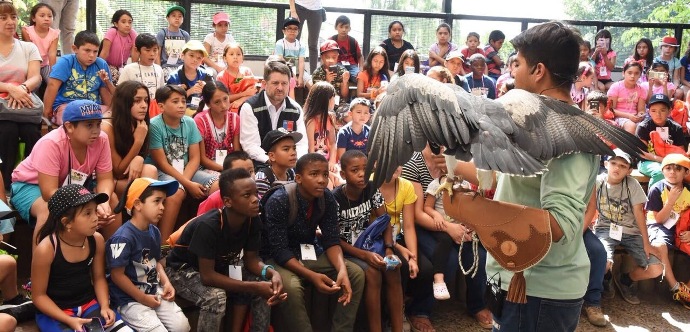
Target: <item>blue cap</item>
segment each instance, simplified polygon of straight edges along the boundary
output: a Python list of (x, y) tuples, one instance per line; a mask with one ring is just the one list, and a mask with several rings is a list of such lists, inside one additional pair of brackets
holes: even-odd
[(88, 100), (76, 100), (71, 102), (65, 107), (62, 118), (63, 123), (68, 122), (73, 122), (91, 120), (98, 120), (103, 119), (102, 109), (100, 105), (92, 101)]

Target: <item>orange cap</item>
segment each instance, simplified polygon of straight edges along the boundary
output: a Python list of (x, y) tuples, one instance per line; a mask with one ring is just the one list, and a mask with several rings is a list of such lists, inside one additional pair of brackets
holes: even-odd
[(149, 178), (143, 177), (133, 180), (129, 187), (126, 196), (126, 201), (125, 208), (130, 212), (134, 204), (134, 203), (149, 186), (158, 188), (165, 192), (167, 197), (175, 194), (179, 187), (179, 182), (175, 180), (167, 181), (159, 181)]

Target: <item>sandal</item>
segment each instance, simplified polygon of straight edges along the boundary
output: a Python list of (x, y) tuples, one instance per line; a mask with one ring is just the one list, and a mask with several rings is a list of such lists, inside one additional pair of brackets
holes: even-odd
[(484, 329), (492, 329), (493, 327), (493, 320), (491, 312), (487, 309), (483, 309), (473, 315), (478, 324)]
[(433, 327), (429, 318), (421, 316), (410, 316), (408, 318), (412, 332), (437, 332)]
[(433, 285), (433, 290), (434, 298), (438, 300), (446, 300), (450, 299), (450, 295), (445, 282), (442, 282), (438, 283), (434, 282)]

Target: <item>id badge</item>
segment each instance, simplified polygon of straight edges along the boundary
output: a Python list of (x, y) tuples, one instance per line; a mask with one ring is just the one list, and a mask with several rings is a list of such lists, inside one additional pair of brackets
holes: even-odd
[(600, 71), (599, 76), (607, 76), (608, 73), (607, 70), (606, 66), (602, 66), (601, 68), (600, 66)]
[(350, 65), (349, 61), (343, 61), (340, 63), (344, 66), (348, 66)]
[(172, 161), (172, 165), (175, 170), (182, 174), (184, 170), (184, 161), (181, 159), (175, 159)]
[(310, 244), (300, 244), (301, 256), (302, 260), (317, 260), (317, 259), (314, 246)]
[(395, 61), (394, 66), (393, 72), (397, 72), (397, 71), (399, 64), (400, 63), (396, 62)]
[(610, 226), (609, 237), (615, 240), (620, 241), (621, 241), (623, 233), (622, 230), (623, 232), (622, 226), (620, 226), (614, 223), (611, 223)]
[(656, 130), (659, 134), (660, 138), (664, 141), (668, 141), (669, 137), (669, 128), (667, 127), (657, 127)]
[(334, 98), (335, 104), (336, 106), (340, 104), (340, 97), (339, 95), (335, 95)]
[(228, 276), (232, 279), (240, 281), (242, 281), (242, 267), (240, 266), (234, 265), (230, 265), (229, 267)]
[(223, 150), (219, 149), (215, 151), (215, 162), (220, 165), (223, 165), (224, 160), (227, 155), (227, 150)]
[(471, 90), (471, 94), (478, 96), (484, 96), (483, 89), (481, 88), (472, 88)]
[(680, 214), (674, 211), (671, 211), (669, 217), (665, 223), (663, 224), (664, 226), (665, 227), (669, 229), (676, 225), (680, 217)]
[(73, 184), (78, 184), (83, 186), (88, 178), (88, 174), (72, 169), (70, 173), (63, 183), (63, 187), (64, 186), (70, 183)]
[(168, 58), (166, 63), (169, 65), (176, 65), (178, 62), (179, 58), (179, 54), (170, 54)]
[(190, 104), (195, 107), (198, 107), (200, 103), (201, 99), (201, 98), (197, 96), (193, 96), (191, 99), (191, 100)]
[(223, 57), (223, 55), (219, 53), (218, 55), (217, 53), (216, 59), (216, 63), (219, 65), (223, 65), (224, 67), (225, 63)]

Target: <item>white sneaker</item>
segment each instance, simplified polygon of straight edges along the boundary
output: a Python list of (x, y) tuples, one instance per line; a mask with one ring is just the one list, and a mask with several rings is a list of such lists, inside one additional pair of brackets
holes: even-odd
[(450, 295), (447, 286), (445, 282), (442, 282), (438, 283), (434, 282), (433, 285), (433, 289), (434, 297), (438, 300), (445, 300), (450, 299)]

